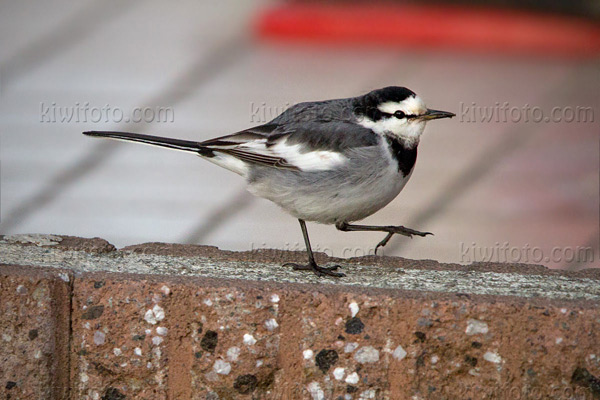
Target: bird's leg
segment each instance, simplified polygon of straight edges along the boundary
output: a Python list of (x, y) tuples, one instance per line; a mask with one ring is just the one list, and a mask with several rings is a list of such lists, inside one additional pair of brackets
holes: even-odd
[(325, 267), (321, 267), (316, 264), (310, 243), (307, 228), (304, 220), (300, 219), (297, 221), (299, 221), (303, 235), (308, 255), (309, 263), (305, 265), (293, 263), (287, 263), (282, 266), (291, 266), (295, 270), (310, 270), (314, 272), (317, 276), (324, 276), (326, 275), (334, 277), (344, 277), (346, 274), (334, 272), (340, 266)]
[(378, 250), (380, 247), (382, 248), (387, 244), (394, 234), (395, 233), (388, 233), (384, 239), (379, 242), (376, 246), (374, 252), (376, 256), (378, 251)]
[(422, 232), (401, 226), (382, 226), (360, 225), (349, 224), (345, 222), (336, 223), (336, 228), (341, 231), (349, 232), (354, 231), (369, 231), (388, 232), (387, 236), (381, 241), (377, 245), (375, 249), (375, 254), (380, 247), (384, 247), (389, 241), (394, 234), (400, 234), (412, 238), (413, 235), (424, 237), (428, 235), (434, 235), (430, 232)]

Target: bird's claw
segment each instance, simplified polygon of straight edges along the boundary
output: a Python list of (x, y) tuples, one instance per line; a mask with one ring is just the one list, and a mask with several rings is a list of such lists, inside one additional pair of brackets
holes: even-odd
[(300, 271), (307, 270), (312, 271), (319, 277), (323, 276), (342, 277), (347, 276), (340, 272), (333, 272), (341, 267), (339, 265), (335, 265), (330, 267), (320, 267), (315, 263), (303, 264), (291, 263), (287, 263), (282, 266), (287, 267), (291, 266), (295, 270)]
[(430, 232), (422, 232), (400, 226), (389, 226), (388, 229), (388, 233), (385, 238), (376, 245), (375, 250), (375, 254), (376, 256), (379, 249), (385, 247), (394, 234), (401, 234), (410, 238), (414, 235), (423, 237), (434, 234)]
[(387, 245), (387, 244), (391, 238), (394, 234), (395, 233), (388, 233), (385, 238), (378, 243), (375, 248), (375, 254), (376, 256), (379, 249), (380, 248), (382, 248)]

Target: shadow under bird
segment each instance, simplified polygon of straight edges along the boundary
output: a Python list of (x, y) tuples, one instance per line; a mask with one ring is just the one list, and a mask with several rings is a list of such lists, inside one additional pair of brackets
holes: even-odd
[(453, 113), (429, 109), (415, 93), (407, 88), (393, 86), (372, 91), (364, 95), (352, 98), (300, 103), (292, 106), (268, 123), (229, 135), (200, 142), (123, 132), (101, 131), (84, 132), (85, 135), (149, 144), (192, 153), (244, 177), (251, 193), (272, 201), (299, 220), (308, 255), (308, 264), (287, 263), (296, 270), (309, 270), (320, 276), (343, 277), (343, 273), (336, 271), (340, 266), (322, 267), (315, 262), (305, 221), (334, 224), (339, 231), (373, 231), (386, 232), (387, 236), (377, 245), (376, 250), (386, 244), (395, 233), (408, 237), (431, 235), (402, 226), (382, 226), (360, 225), (350, 223), (363, 219), (384, 207), (400, 193), (410, 177), (416, 161), (418, 144), (427, 122), (434, 119), (453, 117)]

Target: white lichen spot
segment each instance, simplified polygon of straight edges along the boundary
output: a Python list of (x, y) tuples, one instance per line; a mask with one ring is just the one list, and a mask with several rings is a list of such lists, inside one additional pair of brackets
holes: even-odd
[(488, 326), (485, 322), (473, 319), (469, 319), (467, 322), (467, 327), (465, 331), (466, 335), (484, 334), (488, 333)]
[(17, 294), (22, 295), (23, 295), (27, 294), (28, 290), (24, 285), (18, 285), (16, 289)]
[(267, 330), (272, 331), (276, 329), (279, 326), (276, 320), (272, 318), (265, 321), (265, 326)]
[(374, 389), (368, 389), (360, 394), (359, 399), (362, 400), (375, 399), (376, 393)]
[(99, 331), (95, 331), (94, 334), (93, 340), (96, 345), (103, 345), (105, 342), (105, 335), (103, 332)]
[(161, 344), (163, 342), (163, 338), (159, 336), (154, 336), (152, 339), (152, 343), (157, 346)]
[(113, 350), (113, 354), (116, 356), (120, 356), (122, 353), (121, 349), (119, 348), (114, 348)]
[(362, 363), (373, 363), (379, 361), (379, 351), (371, 346), (366, 346), (361, 348), (355, 353), (354, 358), (357, 362)]
[(345, 353), (349, 353), (354, 351), (355, 350), (359, 347), (359, 343), (355, 342), (349, 342), (351, 343), (347, 343), (344, 348)]
[(352, 317), (355, 317), (359, 311), (359, 307), (357, 303), (353, 301), (349, 305), (349, 307), (351, 314)]
[(262, 366), (264, 363), (262, 359), (258, 359), (256, 362), (256, 366), (257, 368)]
[(216, 360), (213, 366), (213, 370), (218, 374), (224, 375), (228, 375), (231, 371), (231, 367), (230, 363), (220, 359), (219, 359), (217, 360)]
[(562, 337), (559, 337), (555, 339), (555, 342), (558, 346), (558, 344), (562, 343), (563, 339)]
[(250, 346), (255, 344), (257, 341), (252, 334), (246, 333), (243, 337), (243, 343)]
[(309, 360), (313, 358), (314, 352), (310, 349), (308, 349), (303, 351), (303, 357), (305, 360)]
[(209, 307), (213, 305), (213, 304), (212, 300), (207, 298), (207, 300), (206, 298), (203, 302), (206, 306), (210, 306)]
[(145, 332), (146, 335), (151, 335), (152, 331), (151, 329), (146, 329)]
[(153, 308), (146, 311), (144, 318), (147, 322), (153, 325), (154, 325), (159, 321), (163, 320), (165, 316), (164, 309), (158, 305), (156, 303)]
[(62, 272), (57, 275), (64, 281), (67, 282), (71, 281), (70, 280), (69, 275), (66, 273)]
[(153, 366), (151, 362), (147, 362), (147, 366), (146, 364), (147, 369), (151, 369)]
[(502, 359), (499, 354), (495, 352), (487, 351), (483, 356), (484, 360), (494, 363), (498, 364), (499, 363), (503, 360)]
[(439, 357), (437, 355), (433, 355), (431, 358), (431, 362), (434, 366), (439, 360)]
[(308, 390), (313, 400), (324, 400), (325, 398), (323, 390), (320, 387), (319, 383), (315, 381), (312, 381), (307, 387)]
[(468, 373), (473, 376), (480, 376), (479, 369), (477, 368), (473, 368), (469, 370)]
[(280, 298), (278, 294), (272, 294), (270, 297), (270, 301), (274, 303), (278, 303), (280, 300)]
[(354, 384), (358, 383), (359, 379), (359, 374), (358, 376), (357, 372), (353, 372), (346, 377), (345, 382), (349, 384)]
[(165, 327), (157, 327), (156, 330), (157, 335), (166, 336), (168, 332), (168, 329)]
[(40, 359), (42, 356), (42, 351), (39, 349), (35, 351), (34, 356), (35, 359)]
[(141, 348), (137, 347), (134, 350), (134, 354), (138, 356), (142, 356), (142, 352)]
[(334, 378), (337, 380), (342, 380), (345, 374), (345, 368), (339, 367), (338, 367), (334, 369), (333, 374)]
[(88, 322), (87, 321), (84, 325), (84, 328), (88, 330), (92, 329), (91, 328), (91, 324)]
[(566, 314), (568, 310), (566, 309), (568, 308), (561, 308), (560, 310), (562, 314)]
[(128, 366), (128, 363), (126, 362), (123, 363), (122, 364), (121, 362), (120, 367), (124, 368)]
[(347, 394), (344, 395), (344, 400), (352, 400), (352, 395), (347, 393)]
[(89, 377), (85, 372), (81, 372), (83, 373), (80, 373), (80, 381), (83, 383), (87, 383), (89, 379)]
[(227, 350), (227, 356), (229, 360), (233, 362), (237, 361), (241, 352), (240, 348), (235, 346), (233, 347), (232, 347)]
[(403, 349), (401, 345), (398, 345), (394, 351), (393, 351), (392, 355), (395, 359), (400, 360), (404, 359), (407, 355), (407, 352)]
[(170, 294), (170, 289), (165, 285), (163, 285), (160, 290), (163, 294), (168, 295)]

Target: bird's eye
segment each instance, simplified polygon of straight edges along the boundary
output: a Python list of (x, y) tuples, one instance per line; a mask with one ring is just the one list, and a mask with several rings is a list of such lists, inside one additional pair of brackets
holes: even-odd
[(399, 119), (405, 118), (406, 116), (406, 115), (403, 111), (399, 110), (397, 111), (395, 111), (394, 116), (395, 117)]

